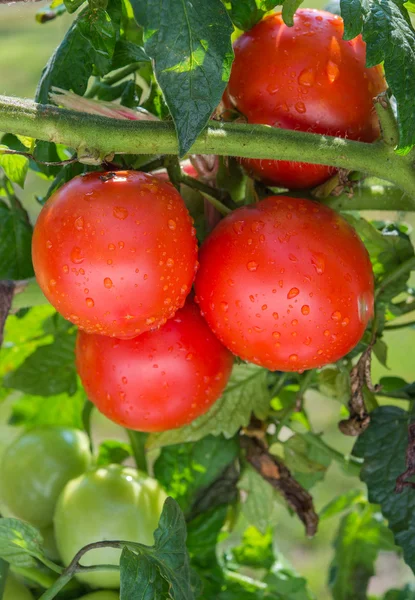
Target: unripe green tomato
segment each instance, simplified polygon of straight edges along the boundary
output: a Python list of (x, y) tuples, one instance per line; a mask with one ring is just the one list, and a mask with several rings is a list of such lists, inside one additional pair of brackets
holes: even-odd
[[(5, 588), (3, 596), (3, 600), (33, 600), (33, 596), (28, 588), (15, 578), (9, 573), (7, 577)], [(107, 600), (104, 598), (99, 598), (95, 600)], [(119, 599), (114, 599), (108, 598), (108, 600), (117, 600)]]
[(57, 500), (67, 482), (83, 473), (90, 466), (91, 458), (88, 437), (81, 431), (74, 429), (59, 427), (39, 427), (26, 432), (12, 443), (5, 451), (0, 468), (0, 479), (1, 501), (16, 517), (26, 521), (36, 527), (46, 527), (52, 524), (54, 512)]
[[(118, 465), (111, 465), (107, 467), (91, 470), (67, 484), (58, 501), (54, 519), (56, 542), (64, 564), (68, 565), (79, 550), (87, 544), (105, 540), (120, 540), (137, 542), (147, 545), (154, 544), (153, 532), (157, 527), (164, 502), (167, 496), (157, 481), (140, 473), (135, 469)], [(80, 581), (93, 587), (119, 588), (120, 576), (118, 571), (97, 571), (76, 576)], [(87, 566), (101, 564), (119, 564), (121, 550), (112, 548), (100, 548), (86, 553), (81, 560), (81, 564)]]
[(89, 594), (85, 595), (78, 599), (79, 600), (119, 600), (120, 597), (118, 592), (111, 591), (107, 590), (103, 590), (101, 591), (93, 592)]

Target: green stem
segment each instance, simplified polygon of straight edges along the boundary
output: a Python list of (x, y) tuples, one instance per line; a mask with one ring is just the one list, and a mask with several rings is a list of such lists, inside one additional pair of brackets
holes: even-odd
[(117, 83), (132, 73), (133, 73), (139, 69), (142, 63), (133, 63), (119, 70), (111, 76), (104, 77), (101, 81), (98, 79), (94, 82), (90, 89), (85, 95), (86, 98), (93, 98), (98, 92), (102, 85), (110, 86)]
[[(385, 177), (415, 199), (415, 177), (410, 157), (396, 154), (392, 147), (381, 141), (370, 144), (339, 138), (292, 130), (280, 129), (262, 125), (210, 121), (189, 151), (195, 154), (212, 154), (264, 159), (273, 159), (308, 162), (316, 164), (326, 164), (347, 169), (360, 171), (384, 179)], [(86, 147), (96, 149), (102, 156), (113, 153), (148, 154), (178, 154), (178, 145), (174, 123), (109, 119), (101, 116), (86, 114), (0, 95), (0, 130), (63, 144), (73, 148)]]
[(133, 452), (133, 454), (137, 468), (145, 473), (148, 473), (148, 468), (146, 455), (145, 450), (145, 445), (148, 435), (148, 434), (142, 432), (126, 429), (130, 442)]
[(408, 196), (403, 193), (401, 189), (391, 186), (373, 185), (375, 186), (360, 186), (355, 189), (352, 197), (345, 193), (333, 198), (333, 196), (320, 200), (320, 202), (336, 210), (374, 210), (397, 211), (411, 211), (415, 210), (415, 206), (413, 200)]
[(377, 288), (375, 292), (375, 298), (378, 298), (386, 288), (389, 285), (395, 281), (400, 277), (415, 269), (415, 255), (402, 263), (396, 268), (389, 273), (383, 280)]
[(386, 92), (377, 96), (374, 103), (375, 108), (380, 124), (383, 142), (392, 147), (396, 147), (399, 141), (399, 130), (393, 110)]
[(305, 393), (309, 387), (314, 375), (314, 370), (310, 370), (303, 374), (300, 378), (300, 385), (299, 390), (296, 397), (295, 410), (302, 410), (302, 406)]
[(2, 600), (5, 588), (6, 582), (7, 577), (9, 569), (9, 563), (2, 559), (0, 559), (0, 600)]
[(56, 577), (42, 571), (38, 568), (21, 567), (14, 566), (10, 567), (12, 572), (23, 577), (28, 580), (33, 582), (46, 589), (53, 585), (57, 578)]
[(407, 327), (411, 327), (415, 326), (415, 321), (408, 321), (410, 322), (396, 324), (394, 325), (386, 325), (384, 329), (384, 331), (388, 331), (401, 329)]
[(278, 394), (284, 386), (289, 374), (288, 372), (285, 372), (280, 375), (272, 388), (270, 392), (271, 393), (271, 397), (274, 397), (278, 395)]
[(59, 577), (40, 597), (39, 600), (51, 600), (57, 596), (57, 595), (66, 585), (73, 577), (73, 573), (66, 573)]
[(218, 210), (218, 212), (224, 216), (228, 215), (233, 211), (227, 207), (209, 193), (205, 192), (206, 191), (201, 192), (202, 196), (213, 206)]

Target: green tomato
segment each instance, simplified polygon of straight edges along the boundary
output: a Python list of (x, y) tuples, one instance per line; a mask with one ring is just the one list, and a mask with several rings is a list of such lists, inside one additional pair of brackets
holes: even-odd
[(3, 456), (0, 468), (0, 483), (1, 503), (18, 518), (24, 520), (37, 527), (46, 527), (52, 524), (54, 512), (57, 500), (67, 482), (83, 473), (90, 466), (91, 458), (88, 438), (85, 433), (75, 429), (56, 427), (39, 427), (24, 433), (7, 448)]
[[(7, 577), (5, 588), (3, 596), (3, 600), (33, 600), (33, 596), (28, 588), (15, 578), (9, 573)], [(108, 598), (108, 600), (117, 600), (119, 599), (114, 599)], [(99, 599), (96, 600), (106, 600), (105, 598)]]
[[(139, 542), (148, 545), (154, 544), (153, 532), (157, 527), (164, 502), (167, 496), (157, 481), (140, 473), (135, 469), (118, 465), (111, 465), (107, 467), (91, 470), (67, 484), (58, 501), (54, 520), (56, 540), (59, 552), (65, 565), (69, 564), (78, 550), (90, 543), (106, 540), (119, 540)], [(97, 571), (76, 576), (80, 581), (93, 587), (119, 588), (120, 578), (118, 571)], [(89, 551), (81, 560), (81, 564), (87, 566), (101, 564), (119, 564), (121, 551), (113, 548), (103, 548)]]
[(120, 593), (111, 591), (103, 590), (104, 591), (99, 591), (88, 594), (78, 599), (79, 600), (119, 600), (119, 594)]

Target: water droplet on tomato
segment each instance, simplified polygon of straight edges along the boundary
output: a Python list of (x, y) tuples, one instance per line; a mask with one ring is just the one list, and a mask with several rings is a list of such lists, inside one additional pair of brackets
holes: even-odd
[(324, 332), (324, 336), (328, 337), (330, 335), (330, 331), (329, 330), (325, 330)]
[(253, 221), (251, 225), (251, 231), (254, 233), (260, 231), (264, 226), (264, 222), (260, 221)]
[(174, 260), (172, 258), (168, 258), (166, 262), (166, 264), (169, 268), (170, 267), (174, 266)]
[(245, 225), (244, 221), (240, 220), (241, 221), (236, 221), (233, 225), (233, 230), (236, 232), (234, 233), (240, 234), (242, 233)]
[(305, 104), (301, 101), (299, 101), (295, 103), (295, 108), (298, 113), (302, 114), (306, 112), (306, 108)]
[(112, 280), (108, 277), (104, 278), (104, 286), (108, 289), (112, 288), (113, 284)]
[(291, 325), (293, 326), (297, 326), (298, 325), (298, 321), (299, 320), (295, 319), (291, 321)]
[(174, 222), (173, 218), (168, 220), (168, 225), (169, 229), (173, 231), (175, 230), (177, 225), (175, 220)]
[(224, 312), (227, 312), (228, 310), (228, 303), (224, 301), (220, 303), (221, 310)]
[(276, 320), (280, 317), (279, 316), (278, 312), (273, 312), (272, 315), (275, 320)]
[(122, 207), (114, 207), (113, 210), (113, 216), (118, 219), (121, 220), (125, 220), (128, 216), (128, 210)]
[(313, 253), (311, 258), (311, 262), (317, 273), (317, 274), (321, 275), (324, 273), (325, 269), (325, 262), (324, 258), (321, 254), (317, 253)]
[(296, 256), (290, 253), (288, 257), (289, 257), (289, 260), (293, 262), (297, 262), (297, 260), (298, 260)]
[(69, 273), (69, 269), (68, 265), (64, 265), (63, 267), (63, 271), (65, 274)]
[(247, 269), (250, 271), (256, 271), (258, 267), (258, 265), (255, 261), (251, 261), (247, 263)]
[(302, 305), (301, 311), (303, 315), (308, 315), (310, 312), (310, 307), (308, 305), (304, 305), (303, 307)]
[(84, 226), (84, 220), (82, 216), (80, 216), (75, 220), (74, 225), (77, 230), (83, 230)]
[(293, 354), (289, 356), (290, 363), (291, 362), (297, 362), (298, 360), (298, 356), (297, 354)]
[(123, 249), (125, 244), (124, 243), (123, 241), (119, 241), (118, 243), (118, 247), (121, 249)]
[(309, 346), (311, 344), (312, 340), (312, 338), (310, 337), (306, 337), (304, 341), (304, 345)]
[(86, 298), (86, 304), (88, 308), (90, 308), (94, 307), (95, 304), (93, 299), (91, 298)]
[(185, 360), (191, 361), (193, 358), (193, 354), (191, 353), (187, 353), (185, 358), (187, 359)]
[(287, 295), (287, 298), (290, 299), (291, 299), (299, 295), (300, 292), (298, 288), (294, 287), (290, 289)]
[(337, 322), (341, 321), (342, 316), (340, 312), (338, 311), (332, 312), (331, 319)]
[(303, 86), (309, 87), (314, 85), (315, 79), (315, 72), (313, 68), (308, 68), (303, 70), (300, 74), (298, 78), (298, 83)]
[(272, 337), (276, 339), (279, 339), (281, 336), (280, 332), (276, 331), (275, 330), (272, 334)]
[(342, 320), (341, 324), (343, 327), (347, 326), (350, 322), (350, 321), (348, 317), (346, 317)]
[(265, 304), (264, 305), (263, 304), (261, 308), (263, 311), (267, 310), (268, 306)]
[(82, 256), (82, 252), (80, 248), (78, 247), (74, 247), (71, 252), (70, 257), (71, 261), (75, 264), (81, 264), (84, 260), (85, 258), (86, 257)]
[(108, 250), (112, 251), (115, 250), (116, 247), (115, 246), (113, 243), (109, 243), (111, 244), (108, 244)]
[(155, 317), (150, 317), (146, 319), (145, 323), (150, 326), (151, 325), (156, 321)]
[(332, 61), (329, 60), (326, 66), (326, 70), (327, 76), (331, 84), (332, 83), (333, 83), (338, 79), (340, 72), (338, 65)]

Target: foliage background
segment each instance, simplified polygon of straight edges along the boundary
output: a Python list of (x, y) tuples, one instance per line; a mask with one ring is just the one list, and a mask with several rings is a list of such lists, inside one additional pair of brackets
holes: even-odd
[[(44, 3), (38, 2), (35, 4), (0, 5), (0, 94), (32, 98), (43, 67), (66, 31), (73, 17), (67, 14), (49, 23), (41, 25), (35, 21), (35, 14)], [(327, 578), (328, 568), (333, 556), (332, 542), (340, 517), (334, 517), (321, 522), (317, 536), (311, 540), (305, 539), (303, 526), (297, 518), (290, 517), (283, 505), (277, 505), (278, 523), (275, 532), (275, 544), (293, 564), (300, 574), (308, 579), (310, 588), (319, 600), (328, 598)], [(310, 390), (306, 396), (306, 406), (316, 431), (324, 430), (324, 439), (332, 446), (348, 454), (355, 440), (340, 434), (337, 427), (341, 404)], [(389, 348), (388, 363), (392, 373), (409, 381), (415, 380), (414, 354), (409, 350), (415, 347), (415, 328), (384, 332), (384, 339)], [(376, 575), (371, 581), (369, 592), (375, 594), (380, 594), (392, 587), (401, 587), (413, 578), (411, 571), (395, 554), (382, 552), (377, 562)], [(324, 480), (313, 488), (315, 504), (318, 511), (336, 495), (348, 490), (352, 487), (364, 489), (364, 485), (355, 478), (346, 477), (337, 463), (333, 462)], [(41, 206), (35, 201), (35, 195), (42, 195), (49, 185), (29, 172), (24, 191), (19, 194), (34, 223)], [(103, 438), (124, 437), (122, 430), (102, 417), (95, 416), (97, 435)], [(415, 214), (371, 213), (362, 216), (403, 221), (410, 225), (412, 242), (415, 243)], [(5, 425), (9, 412), (8, 402), (0, 406), (0, 444), (4, 443), (9, 432)], [(372, 372), (374, 382), (390, 372), (373, 357)], [(315, 1), (304, 2), (304, 7), (323, 8), (325, 2)], [(387, 404), (394, 404), (393, 400), (387, 398)], [(232, 545), (232, 537), (225, 542)], [(415, 286), (415, 274), (411, 282)], [(398, 406), (404, 403), (397, 401)]]

